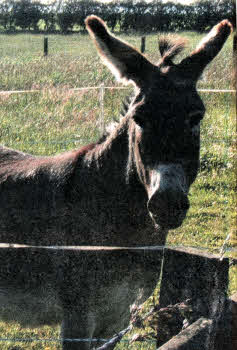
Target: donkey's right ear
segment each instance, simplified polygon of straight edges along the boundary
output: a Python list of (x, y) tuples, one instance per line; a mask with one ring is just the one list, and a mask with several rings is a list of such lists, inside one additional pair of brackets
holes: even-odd
[(185, 69), (186, 74), (193, 78), (193, 79), (197, 80), (201, 74), (208, 63), (212, 61), (212, 60), (219, 52), (223, 46), (229, 35), (232, 32), (233, 28), (231, 24), (228, 20), (223, 20), (211, 29), (208, 35), (206, 35), (195, 50), (191, 54), (191, 55), (184, 59), (179, 65), (181, 67)]
[(125, 82), (132, 81), (138, 86), (142, 86), (145, 80), (147, 80), (149, 73), (154, 67), (145, 57), (134, 48), (123, 41), (117, 38), (109, 32), (108, 28), (102, 20), (96, 16), (92, 15), (87, 17), (85, 21), (87, 30), (95, 43), (98, 51), (104, 62), (115, 76), (119, 80), (125, 80)]

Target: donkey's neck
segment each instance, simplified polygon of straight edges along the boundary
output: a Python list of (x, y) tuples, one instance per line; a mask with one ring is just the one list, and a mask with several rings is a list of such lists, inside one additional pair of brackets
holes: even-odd
[[(103, 182), (105, 180), (107, 185), (116, 180), (117, 184), (125, 185), (127, 180), (126, 179), (126, 171), (129, 154), (128, 128), (129, 122), (128, 118), (124, 117), (119, 124), (102, 143), (97, 145), (89, 152), (85, 155), (84, 160), (84, 165), (89, 168), (93, 169), (96, 174), (98, 181), (102, 178)], [(106, 181), (111, 180), (108, 182)]]
[[(149, 216), (147, 208), (147, 194), (135, 171), (130, 168), (131, 173), (128, 179), (127, 174), (127, 168), (129, 160), (129, 141), (128, 137), (129, 119), (124, 118), (120, 124), (104, 142), (95, 146), (93, 149), (86, 153), (78, 166), (76, 170), (73, 190), (75, 194), (74, 199), (82, 198), (79, 212), (74, 216), (80, 218), (85, 217), (86, 227), (83, 227), (82, 219), (80, 222), (81, 229), (80, 242), (83, 242), (82, 236), (87, 232), (85, 241), (94, 244), (115, 245), (140, 245), (153, 244), (154, 236), (154, 226)], [(88, 208), (88, 199), (90, 205)]]

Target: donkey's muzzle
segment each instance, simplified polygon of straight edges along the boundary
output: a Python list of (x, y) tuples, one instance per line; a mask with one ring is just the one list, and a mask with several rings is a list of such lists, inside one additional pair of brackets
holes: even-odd
[(149, 199), (147, 205), (149, 212), (156, 224), (167, 229), (171, 229), (179, 227), (182, 223), (186, 215), (189, 208), (189, 201), (187, 196), (188, 188), (184, 171), (182, 166), (178, 164), (160, 164), (157, 168), (152, 170), (150, 174), (150, 184), (148, 187), (148, 193)]
[(150, 213), (155, 221), (160, 227), (168, 229), (173, 229), (179, 227), (182, 223), (186, 215), (190, 205), (188, 199), (186, 195), (182, 193), (174, 193), (160, 192), (158, 191), (152, 196), (148, 202), (147, 206)]

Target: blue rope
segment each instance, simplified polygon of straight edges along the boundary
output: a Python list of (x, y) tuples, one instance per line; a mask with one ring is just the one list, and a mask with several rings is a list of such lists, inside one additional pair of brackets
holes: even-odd
[[(0, 342), (8, 342), (6, 341), (13, 342), (35, 342), (33, 341), (40, 342), (63, 342), (61, 341), (68, 342), (109, 342), (112, 340), (114, 340), (114, 337), (113, 339), (93, 338), (77, 338), (73, 339), (67, 338), (48, 338), (44, 339), (36, 338), (0, 338)], [(132, 340), (130, 339), (122, 339), (119, 341), (124, 342), (129, 342)], [(156, 340), (150, 339), (146, 339), (146, 342), (156, 342)]]

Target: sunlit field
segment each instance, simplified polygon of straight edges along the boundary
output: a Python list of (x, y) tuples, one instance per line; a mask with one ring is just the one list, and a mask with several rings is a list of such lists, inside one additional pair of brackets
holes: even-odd
[[(97, 140), (101, 135), (101, 113), (102, 103), (99, 89), (71, 91), (74, 88), (100, 86), (103, 82), (105, 87), (119, 87), (110, 72), (102, 64), (88, 35), (49, 35), (49, 56), (43, 57), (43, 35), (19, 34), (17, 35), (0, 35), (0, 89), (4, 91), (21, 90), (35, 90), (34, 92), (17, 94), (0, 94), (0, 144), (27, 152), (40, 155), (45, 154), (49, 155), (80, 147), (85, 144)], [(199, 174), (190, 192), (191, 207), (183, 225), (178, 229), (170, 231), (167, 244), (201, 247), (218, 254), (228, 233), (232, 235), (226, 246), (230, 248), (237, 244), (235, 237), (236, 221), (235, 177), (234, 164), (236, 130), (235, 107), (235, 94), (227, 92), (200, 92), (207, 110), (202, 124), (201, 141), (201, 166)], [(232, 37), (230, 37), (219, 55), (207, 68), (198, 85), (198, 89), (233, 89), (232, 44)], [(0, 338), (42, 338), (46, 339), (59, 337), (59, 327), (43, 327), (36, 329), (23, 329), (17, 323), (7, 324), (0, 321)], [(125, 89), (105, 89), (103, 106), (105, 124), (119, 117), (124, 98), (131, 93), (132, 87)], [(31, 343), (27, 342), (1, 342), (0, 348), (4, 350), (40, 350), (58, 350), (62, 348), (58, 342), (35, 342)], [(146, 37), (146, 56), (154, 62), (158, 62), (160, 57), (158, 51), (158, 36), (153, 34)], [(132, 344), (122, 343), (117, 346), (116, 350), (151, 350), (155, 349), (155, 343), (136, 342)], [(180, 57), (195, 47), (202, 35), (190, 32), (183, 32), (178, 34), (189, 38), (187, 50)], [(236, 269), (231, 268), (229, 294), (237, 290)], [(135, 35), (131, 36), (120, 36), (134, 46), (140, 48), (140, 37)], [(156, 302), (157, 297), (152, 297), (149, 303)], [(226, 255), (230, 255), (228, 249)]]

